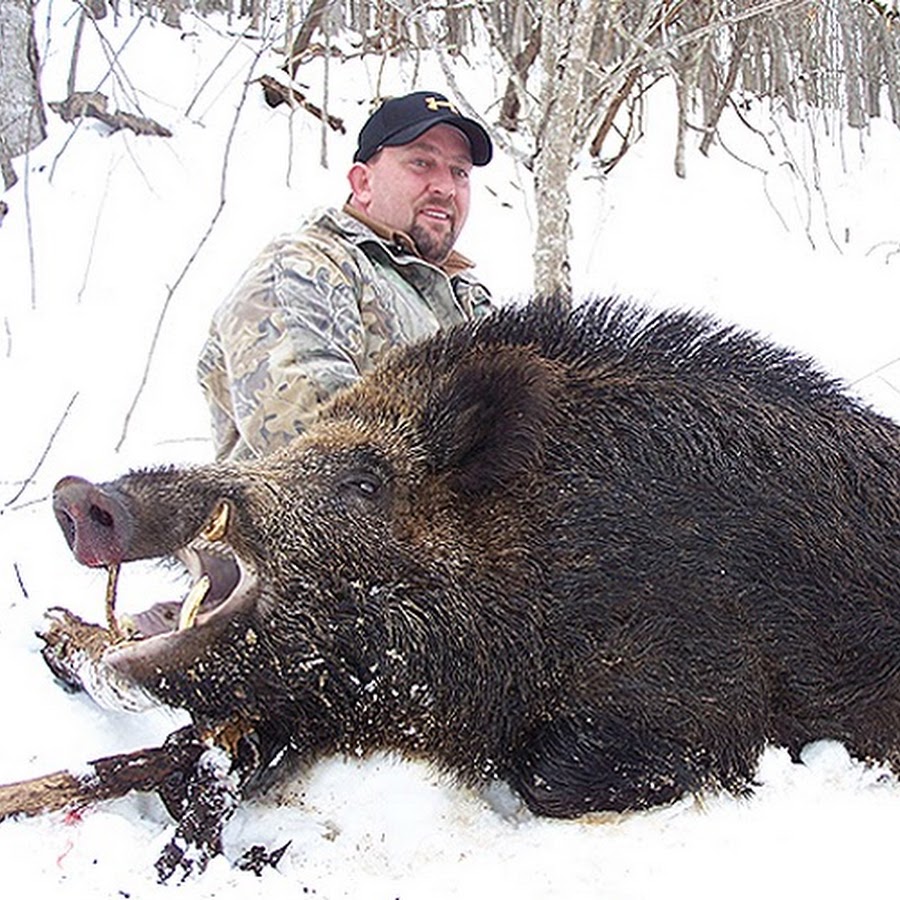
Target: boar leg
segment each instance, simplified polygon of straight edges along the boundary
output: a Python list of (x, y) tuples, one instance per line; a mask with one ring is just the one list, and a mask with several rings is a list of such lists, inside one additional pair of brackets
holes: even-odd
[(178, 870), (182, 881), (193, 875), (199, 875), (204, 871), (210, 860), (222, 852), (222, 833), (225, 825), (239, 804), (240, 798), (239, 781), (232, 769), (230, 757), (220, 748), (212, 748), (202, 755), (184, 788), (181, 803), (180, 817), (173, 837), (167, 844), (156, 863), (157, 876), (160, 883), (167, 882)]
[[(223, 732), (214, 744), (207, 739), (207, 749), (182, 779), (172, 781), (158, 792), (169, 812), (177, 822), (175, 833), (156, 862), (158, 881), (162, 884), (180, 872), (180, 881), (201, 874), (213, 858), (222, 853), (222, 836), (224, 828), (238, 807), (246, 784), (259, 770), (262, 765), (256, 735), (246, 731), (238, 738), (232, 730), (230, 740)], [(188, 728), (171, 736), (167, 741), (178, 740), (195, 741), (196, 730)]]
[(605, 810), (621, 812), (645, 809), (670, 803), (709, 784), (718, 783), (737, 791), (748, 783), (753, 771), (716, 773), (711, 754), (700, 754), (679, 741), (674, 730), (653, 729), (641, 724), (641, 717), (599, 712), (585, 717), (560, 719), (545, 726), (519, 755), (509, 779), (510, 784), (522, 797), (529, 809), (537, 814), (562, 818), (573, 818), (592, 811)]

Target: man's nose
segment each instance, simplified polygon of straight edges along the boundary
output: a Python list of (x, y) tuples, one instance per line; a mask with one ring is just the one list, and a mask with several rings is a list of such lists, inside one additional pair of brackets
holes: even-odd
[(435, 166), (432, 171), (431, 175), (430, 184), (432, 191), (446, 197), (451, 198), (456, 194), (456, 184), (451, 170), (449, 166)]

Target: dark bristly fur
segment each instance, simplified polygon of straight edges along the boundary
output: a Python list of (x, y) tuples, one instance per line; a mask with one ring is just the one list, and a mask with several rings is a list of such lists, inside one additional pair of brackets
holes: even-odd
[(746, 790), (767, 741), (798, 750), (813, 738), (838, 738), (860, 757), (900, 764), (900, 429), (847, 396), (805, 359), (750, 335), (685, 312), (653, 314), (619, 301), (600, 301), (569, 313), (551, 301), (509, 310), (396, 353), (382, 368), (336, 398), (313, 429), (284, 451), (256, 462), (132, 474), (96, 489), (114, 518), (111, 537), (85, 537), (99, 560), (165, 555), (190, 542), (223, 497), (234, 507), (228, 543), (259, 572), (255, 602), (133, 658), (124, 653), (103, 663), (204, 723), (249, 720), (273, 747), (291, 744), (307, 762), (326, 754), (390, 748), (431, 758), (471, 783), (503, 776), (535, 812), (555, 816), (650, 807), (702, 789)]

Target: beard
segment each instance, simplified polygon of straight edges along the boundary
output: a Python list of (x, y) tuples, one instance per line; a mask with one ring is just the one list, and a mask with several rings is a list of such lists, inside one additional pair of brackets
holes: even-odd
[(414, 224), (408, 234), (422, 258), (431, 263), (440, 264), (447, 258), (455, 242), (456, 234), (451, 230), (443, 235), (439, 235), (420, 225)]

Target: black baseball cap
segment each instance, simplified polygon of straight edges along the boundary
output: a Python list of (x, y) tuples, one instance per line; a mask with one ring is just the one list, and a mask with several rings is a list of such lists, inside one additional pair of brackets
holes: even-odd
[(357, 150), (353, 158), (355, 162), (366, 162), (384, 146), (400, 146), (409, 143), (437, 124), (446, 123), (454, 126), (464, 133), (469, 142), (473, 166), (485, 166), (492, 158), (492, 143), (486, 130), (476, 121), (461, 114), (455, 103), (440, 93), (425, 91), (420, 91), (411, 94), (386, 100), (379, 107), (368, 119), (359, 133)]

